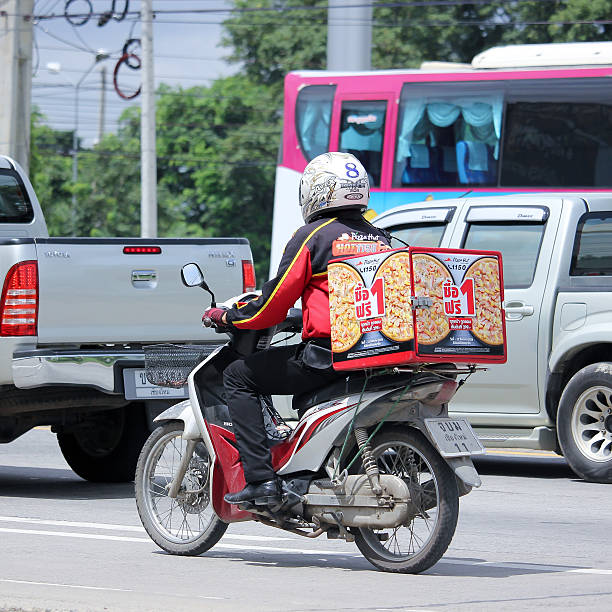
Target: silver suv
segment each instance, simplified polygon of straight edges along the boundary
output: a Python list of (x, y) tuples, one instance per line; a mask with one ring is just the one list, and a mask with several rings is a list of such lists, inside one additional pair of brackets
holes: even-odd
[(612, 195), (603, 193), (557, 193), (454, 199), (414, 203), (394, 208), (377, 217), (373, 222), (410, 245), (499, 250), (503, 254), (508, 353), (506, 365), (491, 365), (487, 372), (477, 372), (451, 402), (451, 412), (468, 418), (485, 446), (553, 450), (563, 454), (574, 471), (586, 480), (612, 483)]

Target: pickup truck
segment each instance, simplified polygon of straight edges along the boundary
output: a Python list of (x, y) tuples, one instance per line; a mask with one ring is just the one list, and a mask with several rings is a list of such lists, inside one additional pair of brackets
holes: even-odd
[(56, 434), (62, 453), (74, 471), (89, 481), (132, 481), (137, 458), (153, 418), (172, 402), (186, 396), (186, 391), (150, 386), (144, 375), (143, 344), (167, 343), (219, 345), (219, 336), (201, 325), (201, 313), (210, 303), (206, 293), (184, 288), (180, 275), (181, 266), (192, 261), (200, 265), (210, 286), (221, 293), (217, 298), (224, 299), (255, 288), (255, 277), (249, 242), (243, 238), (159, 239), (125, 238), (50, 238), (33, 187), (19, 165), (8, 157), (0, 156), (0, 281), (3, 285), (0, 301), (0, 442), (9, 442), (36, 426), (49, 425)]
[(487, 372), (476, 372), (451, 401), (450, 413), (468, 418), (485, 446), (552, 450), (563, 454), (571, 468), (585, 480), (612, 483), (612, 193), (563, 193), (448, 199), (403, 205), (382, 213), (373, 222), (409, 244), (419, 246), (500, 250), (503, 256), (508, 355), (507, 364), (490, 366)]

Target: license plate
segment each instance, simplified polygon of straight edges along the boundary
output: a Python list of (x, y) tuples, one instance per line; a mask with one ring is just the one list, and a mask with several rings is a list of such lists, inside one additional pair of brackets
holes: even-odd
[(475, 454), (485, 454), (485, 449), (475, 434), (467, 420), (463, 419), (439, 418), (432, 418), (430, 419), (425, 419), (425, 424), (435, 444), (442, 456), (447, 457), (469, 456)]
[(141, 399), (188, 398), (188, 389), (186, 385), (178, 389), (163, 387), (151, 384), (147, 379), (144, 369), (134, 369), (131, 368), (123, 370), (123, 374), (125, 393), (126, 399)]

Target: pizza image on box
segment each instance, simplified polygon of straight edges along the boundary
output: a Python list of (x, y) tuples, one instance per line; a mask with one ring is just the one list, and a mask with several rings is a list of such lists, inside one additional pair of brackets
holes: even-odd
[(449, 279), (453, 281), (450, 272), (442, 263), (432, 256), (420, 253), (416, 253), (412, 255), (415, 297), (429, 297), (432, 301), (431, 307), (418, 309), (416, 314), (417, 336), (418, 344), (429, 345), (436, 344), (443, 340), (450, 332), (449, 322), (444, 312), (443, 301), (443, 283)]
[(468, 268), (465, 277), (474, 279), (474, 289), (477, 297), (476, 302), (476, 313), (471, 332), (477, 339), (488, 345), (500, 345), (504, 343), (503, 330), (503, 325), (501, 309), (501, 297), (499, 267), (497, 259), (490, 257), (480, 258)]
[(408, 252), (398, 252), (385, 260), (376, 272), (375, 279), (380, 277), (384, 278), (385, 304), (385, 314), (382, 318), (382, 334), (392, 341), (399, 342), (405, 342), (411, 340), (414, 336), (412, 316), (410, 274), (410, 257)]
[(359, 323), (355, 316), (355, 287), (363, 284), (363, 280), (357, 270), (344, 263), (334, 263), (329, 265), (328, 270), (329, 299), (330, 309), (332, 351), (336, 353), (344, 352), (354, 346), (360, 339), (362, 334)]

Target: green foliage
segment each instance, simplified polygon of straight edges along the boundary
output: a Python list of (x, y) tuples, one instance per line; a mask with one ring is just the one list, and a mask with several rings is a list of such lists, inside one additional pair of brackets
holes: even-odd
[[(158, 233), (166, 237), (243, 236), (249, 237), (260, 281), (267, 278), (272, 210), (275, 161), (280, 134), (280, 119), (275, 98), (266, 87), (255, 85), (243, 75), (217, 80), (212, 86), (185, 89), (161, 86), (157, 103)], [(107, 134), (94, 148), (79, 151), (78, 184), (72, 185), (71, 133), (56, 132), (40, 123), (40, 116), (35, 117), (33, 133), (32, 178), (52, 235), (109, 236), (138, 236), (140, 224), (140, 109), (132, 106), (122, 114), (118, 134)], [(76, 208), (72, 210), (72, 192), (76, 195)]]
[[(243, 63), (243, 73), (253, 82), (277, 86), (277, 93), (282, 94), (280, 84), (287, 72), (299, 69), (303, 70), (324, 68), (326, 59), (326, 38), (327, 12), (324, 8), (327, 4), (327, 0), (234, 0), (234, 7), (245, 12), (238, 12), (223, 23), (227, 34), (222, 44), (233, 50), (228, 60)], [(316, 10), (286, 10), (293, 7), (323, 7)], [(277, 10), (256, 12), (262, 8)]]
[(72, 146), (72, 132), (56, 131), (43, 124), (43, 117), (35, 107), (31, 115), (31, 142), (30, 177), (41, 205), (44, 207), (46, 222), (50, 235), (66, 235), (70, 234), (71, 216), (70, 200), (71, 196), (71, 172), (72, 164), (70, 153)]

